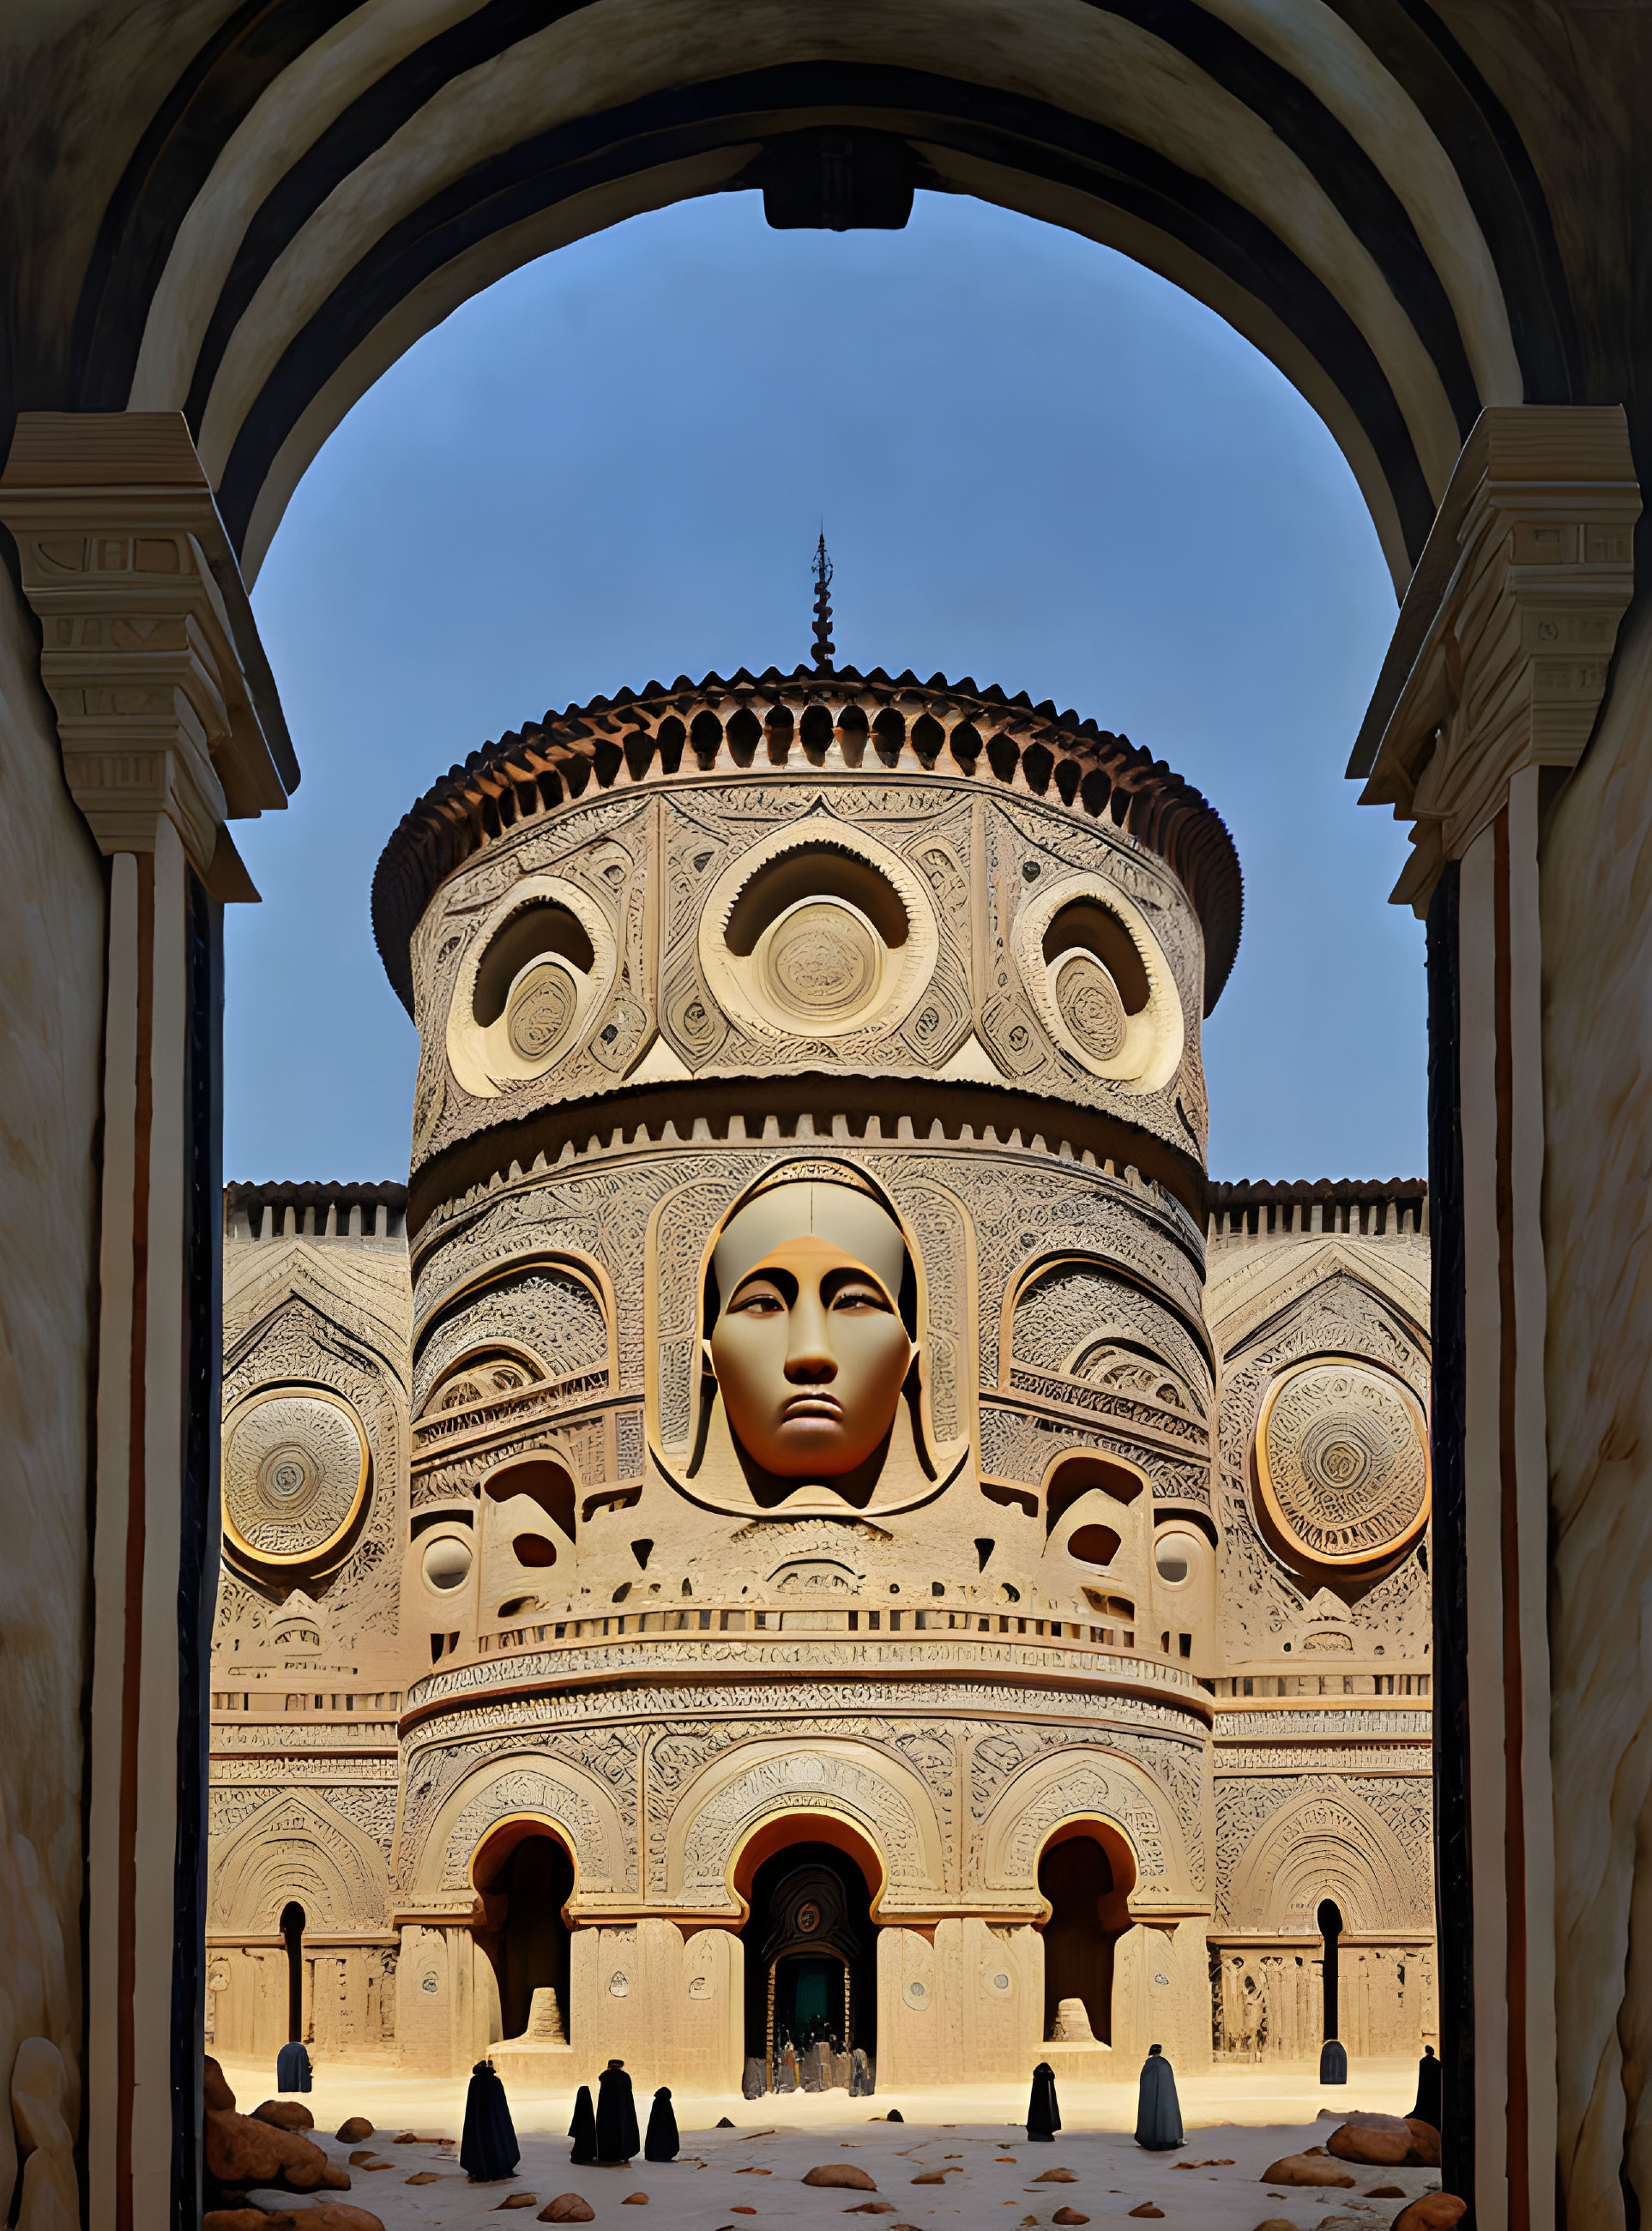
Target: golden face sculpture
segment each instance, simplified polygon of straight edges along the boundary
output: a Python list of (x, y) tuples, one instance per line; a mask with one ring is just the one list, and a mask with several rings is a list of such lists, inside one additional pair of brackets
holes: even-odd
[(705, 1350), (729, 1431), (744, 1461), (780, 1481), (840, 1482), (875, 1464), (889, 1439), (917, 1351), (899, 1310), (907, 1260), (904, 1237), (884, 1207), (869, 1194), (844, 1185), (804, 1180), (771, 1186), (732, 1217), (712, 1256), (717, 1304)]
[(827, 1478), (852, 1471), (866, 1462), (888, 1436), (915, 1352), (891, 1296), (875, 1271), (833, 1240), (812, 1232), (785, 1238), (742, 1276), (723, 1305), (709, 1341), (710, 1359), (732, 1431), (753, 1460), (781, 1478)]

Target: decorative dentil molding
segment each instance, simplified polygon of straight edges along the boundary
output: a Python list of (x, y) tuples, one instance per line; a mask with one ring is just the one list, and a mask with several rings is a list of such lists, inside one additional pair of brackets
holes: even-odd
[(234, 554), (182, 415), (162, 413), (23, 413), (0, 482), (0, 517), (17, 541), (23, 590), (42, 626), (41, 676), (55, 710), (68, 785), (104, 853), (152, 851), (159, 819), (170, 818), (212, 895), (224, 900), (256, 898), (224, 824), (284, 806), (299, 778), (297, 766)]
[(1361, 803), (1392, 805), (1396, 818), (1411, 820), (1414, 852), (1391, 896), (1422, 915), (1443, 865), (1461, 854), (1501, 807), (1513, 777), (1527, 766), (1574, 767), (1588, 742), (1603, 694), (1620, 620), (1632, 596), (1634, 529), (1642, 507), (1623, 412), (1619, 407), (1522, 406), (1485, 410), (1467, 442), (1410, 585), (1347, 773), (1366, 779)]

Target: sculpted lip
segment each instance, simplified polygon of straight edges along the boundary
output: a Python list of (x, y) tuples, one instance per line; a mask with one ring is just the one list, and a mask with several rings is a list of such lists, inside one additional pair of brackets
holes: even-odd
[(819, 1419), (838, 1422), (843, 1416), (841, 1403), (833, 1396), (819, 1391), (813, 1391), (808, 1394), (794, 1395), (785, 1404), (781, 1414), (784, 1420)]

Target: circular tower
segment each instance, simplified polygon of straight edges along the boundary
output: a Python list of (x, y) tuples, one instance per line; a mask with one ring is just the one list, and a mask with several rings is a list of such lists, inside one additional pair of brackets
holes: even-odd
[[(1129, 742), (1024, 695), (829, 666), (674, 682), (567, 709), (475, 753), (422, 798), (386, 847), (373, 889), (379, 949), (421, 1035), (407, 1217), (414, 1292), (411, 1505), (401, 1623), (429, 1639), (429, 1668), (407, 1696), (395, 1866), (402, 2055), (444, 2066), (488, 2033), (674, 2084), (914, 2083), (1021, 2075), (1042, 2051), (1094, 2074), (1159, 2040), (1187, 2058), (1210, 2053), (1211, 1671), (1215, 1646), (1213, 1358), (1202, 1310), (1206, 1106), (1199, 1034), (1238, 944), (1241, 885), (1231, 840), (1204, 799)], [(1160, 1521), (1175, 1522), (1169, 1581), (1154, 1558)]]

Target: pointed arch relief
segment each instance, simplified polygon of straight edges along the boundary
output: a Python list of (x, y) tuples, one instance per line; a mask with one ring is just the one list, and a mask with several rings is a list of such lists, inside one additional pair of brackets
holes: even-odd
[(414, 1853), (406, 1855), (405, 1868), (414, 1896), (449, 1898), (476, 1891), (476, 1859), (504, 1826), (528, 1820), (561, 1840), (572, 1856), (579, 1891), (609, 1891), (625, 1887), (634, 1874), (633, 1842), (613, 1797), (595, 1775), (570, 1762), (540, 1753), (515, 1752), (479, 1766), (464, 1777), (443, 1802)]
[[(208, 1928), (217, 1930), (275, 1935), (285, 1907), (295, 1904), (303, 1908), (306, 1930), (324, 1932), (385, 1927), (390, 1911), (389, 1874), (382, 1847), (320, 1800), (295, 1789), (276, 1794), (209, 1843)], [(237, 1791), (214, 1792), (214, 1808), (222, 1814)]]
[(807, 1743), (766, 1741), (748, 1743), (708, 1767), (678, 1794), (665, 1841), (666, 1897), (706, 1910), (741, 1912), (740, 1861), (755, 1835), (794, 1820), (800, 1835), (818, 1835), (822, 1819), (837, 1819), (847, 1833), (845, 1845), (858, 1859), (869, 1845), (882, 1872), (882, 1888), (872, 1885), (879, 1918), (928, 1911), (945, 1892), (945, 1840), (933, 1798), (916, 1775), (871, 1747), (850, 1741), (825, 1739)]
[(1349, 1792), (1318, 1791), (1281, 1807), (1247, 1844), (1235, 1869), (1228, 1898), (1227, 1925), (1235, 1930), (1312, 1937), (1321, 1933), (1318, 1909), (1327, 1898), (1339, 1909), (1345, 1933), (1356, 1935), (1407, 1928), (1433, 1929), (1432, 1876), (1415, 1864), (1397, 1833), (1373, 1807)]

